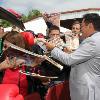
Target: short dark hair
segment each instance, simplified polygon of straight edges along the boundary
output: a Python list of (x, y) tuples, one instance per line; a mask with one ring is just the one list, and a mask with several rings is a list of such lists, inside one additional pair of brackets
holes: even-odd
[(95, 30), (100, 31), (100, 18), (99, 14), (95, 13), (88, 13), (90, 14), (85, 14), (83, 17), (85, 23), (87, 24), (92, 23), (95, 29)]
[(60, 33), (60, 30), (58, 26), (54, 25), (50, 27), (49, 32), (49, 33), (53, 30), (58, 30)]
[(73, 22), (72, 26), (76, 24), (80, 24), (80, 22), (76, 20), (76, 21)]

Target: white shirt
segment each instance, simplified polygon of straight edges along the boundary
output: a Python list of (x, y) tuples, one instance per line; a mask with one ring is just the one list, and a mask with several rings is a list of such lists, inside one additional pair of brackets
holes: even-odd
[(51, 56), (57, 59), (63, 63), (67, 65), (71, 65), (72, 67), (71, 66), (70, 81), (70, 90), (71, 100), (100, 100), (100, 32), (98, 32), (96, 33), (84, 40), (77, 50), (70, 54), (68, 54), (64, 52), (57, 48), (54, 48), (51, 53)]

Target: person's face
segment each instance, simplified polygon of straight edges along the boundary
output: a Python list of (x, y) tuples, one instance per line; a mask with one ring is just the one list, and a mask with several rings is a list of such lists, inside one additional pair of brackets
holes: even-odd
[(2, 27), (0, 27), (0, 34), (3, 34), (4, 32), (4, 28)]
[(10, 44), (8, 41), (4, 40), (3, 45), (3, 51), (7, 50), (9, 48), (9, 44)]
[(89, 32), (90, 32), (89, 28), (89, 24), (87, 24), (84, 22), (84, 18), (81, 24), (81, 30), (83, 34), (82, 34), (81, 38), (83, 38), (83, 39), (89, 36)]
[(74, 24), (72, 27), (72, 33), (80, 33), (80, 24)]
[(49, 37), (52, 38), (59, 38), (60, 37), (60, 33), (59, 30), (53, 30), (49, 33)]

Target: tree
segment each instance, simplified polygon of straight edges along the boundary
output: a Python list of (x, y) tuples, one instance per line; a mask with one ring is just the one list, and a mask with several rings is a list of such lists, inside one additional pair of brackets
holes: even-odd
[(24, 22), (25, 22), (33, 19), (42, 15), (39, 10), (33, 10), (29, 11), (29, 12), (27, 16), (25, 15), (22, 16), (23, 23)]
[(4, 27), (8, 27), (12, 25), (11, 23), (6, 20), (2, 20), (1, 18), (0, 22), (0, 26), (1, 25)]

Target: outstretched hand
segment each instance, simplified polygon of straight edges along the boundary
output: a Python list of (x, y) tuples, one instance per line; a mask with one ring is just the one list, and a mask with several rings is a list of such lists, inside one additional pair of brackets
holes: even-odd
[(42, 38), (37, 38), (37, 41), (42, 42), (44, 43), (47, 49), (47, 50), (51, 50), (56, 46), (54, 42), (53, 44), (52, 41), (48, 42), (47, 43), (46, 39)]

